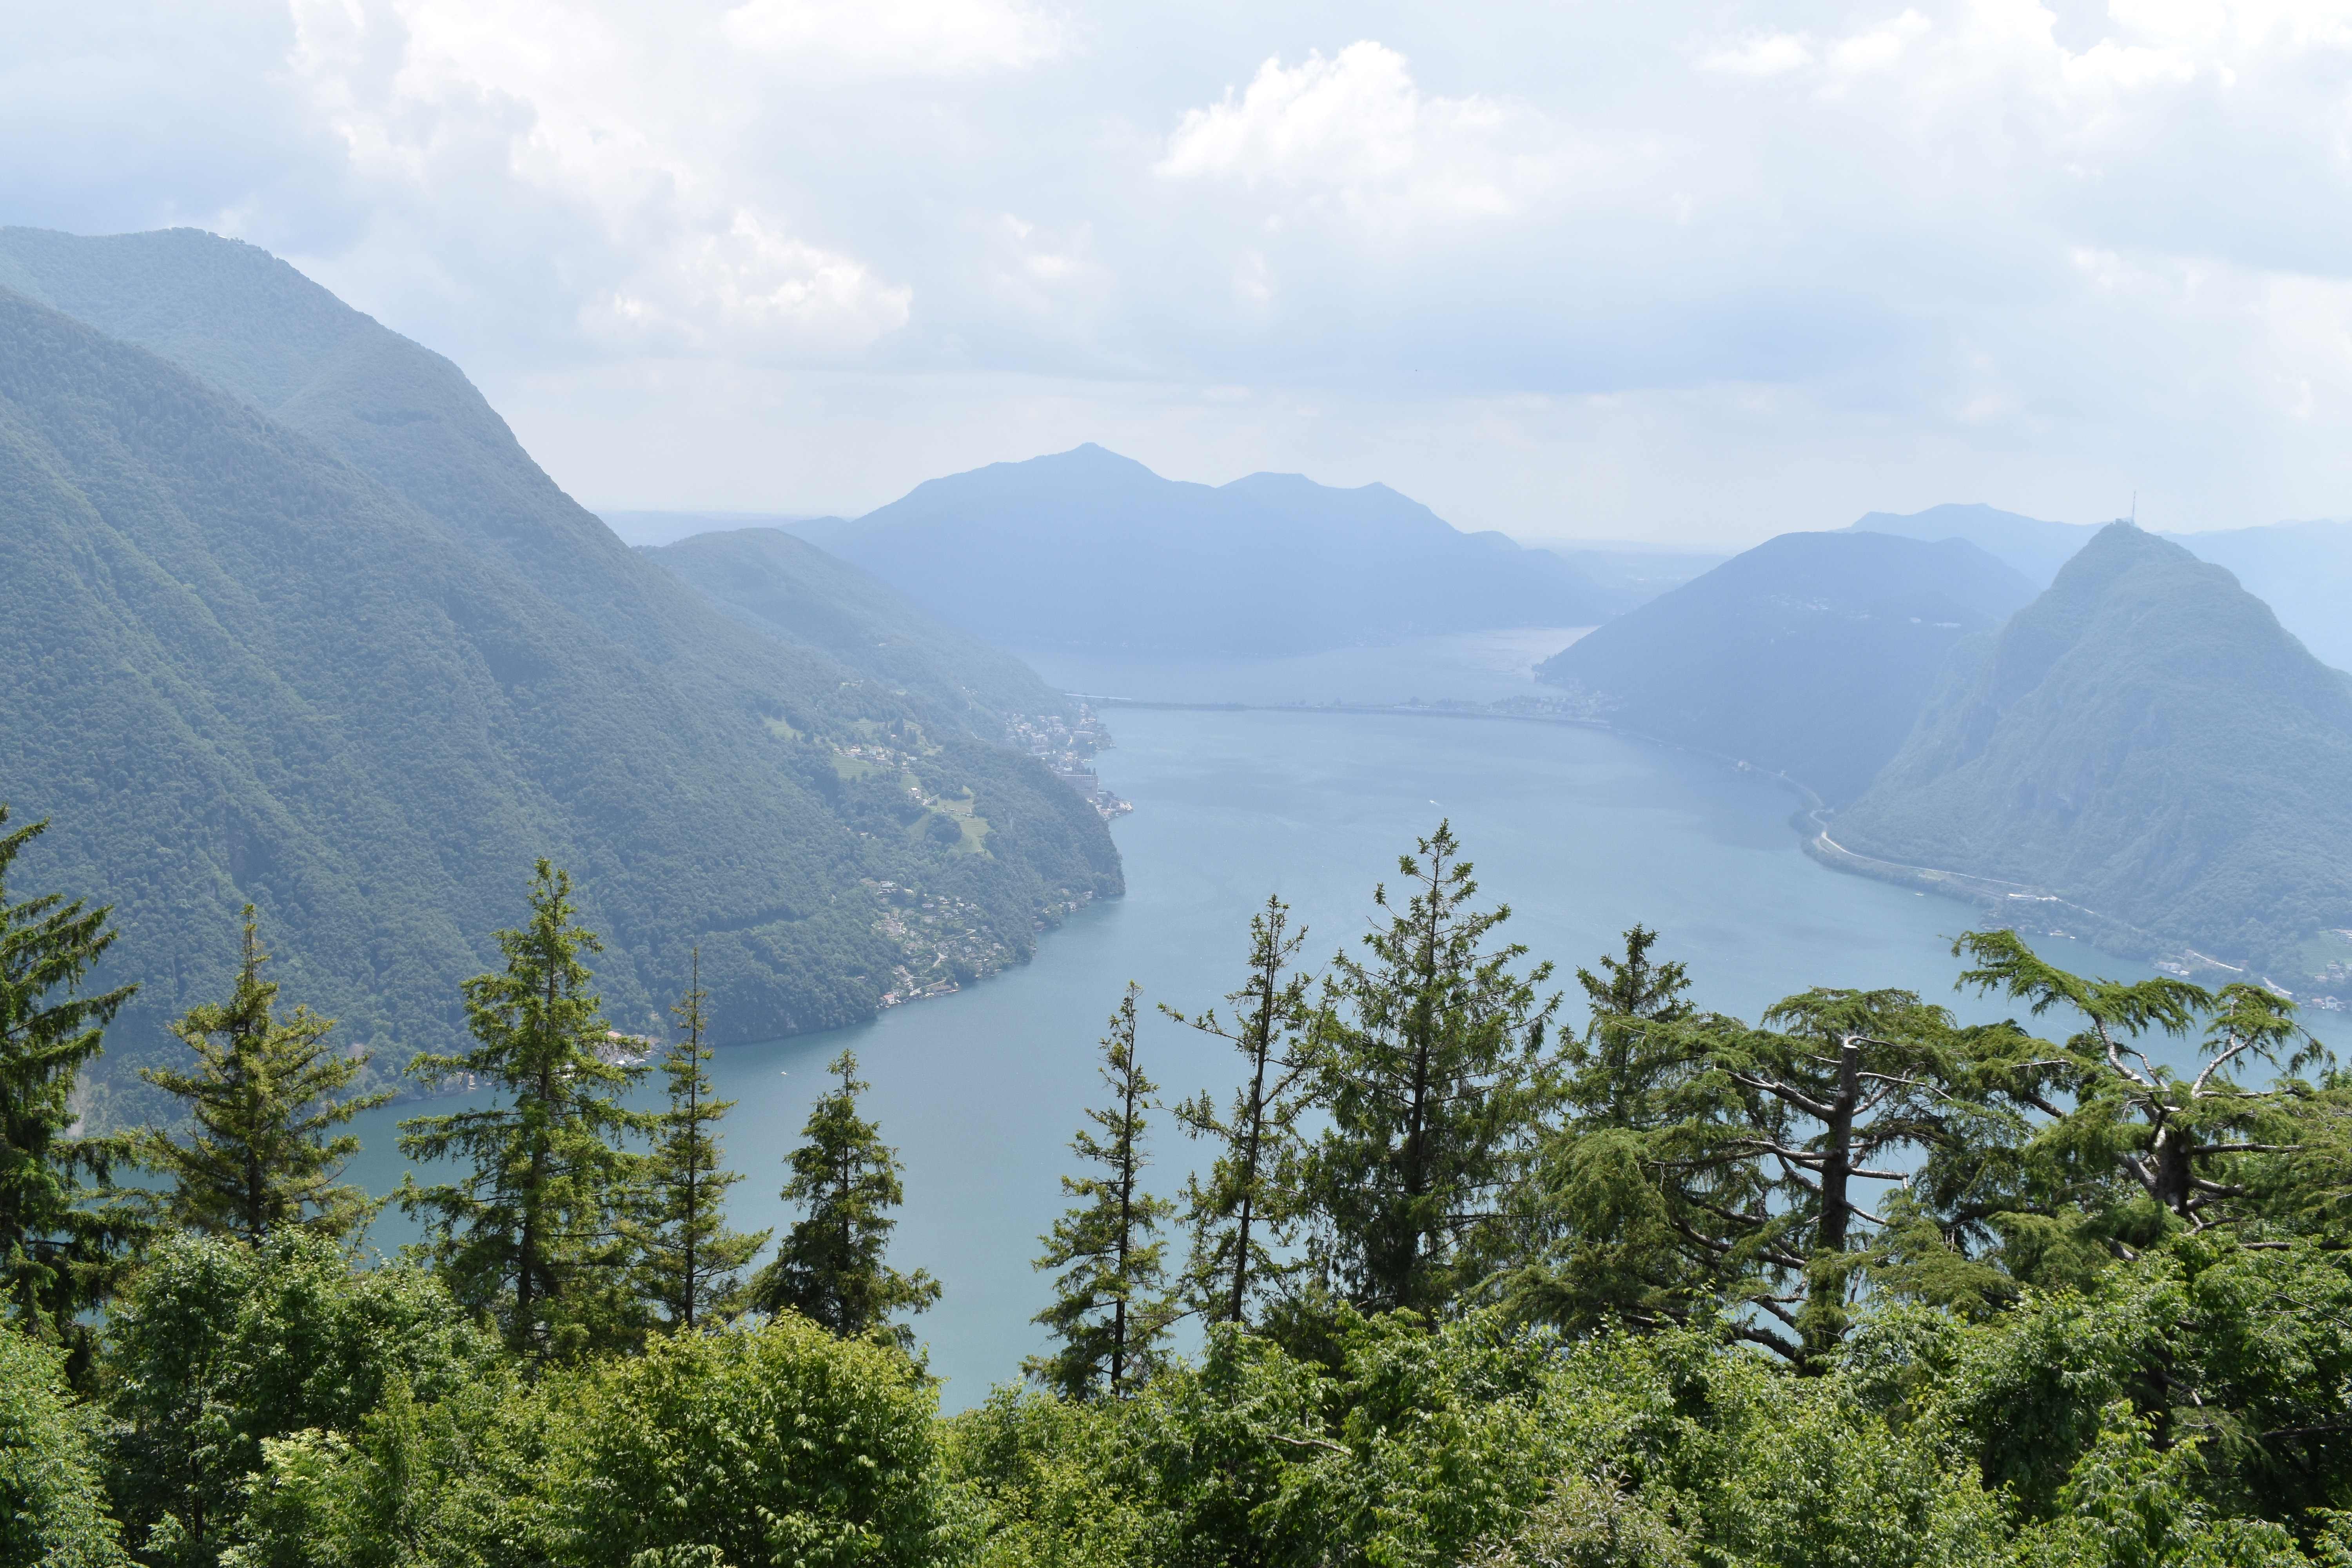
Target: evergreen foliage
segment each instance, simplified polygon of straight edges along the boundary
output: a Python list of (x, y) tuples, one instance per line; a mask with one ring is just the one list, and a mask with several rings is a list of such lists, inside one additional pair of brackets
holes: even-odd
[(102, 1030), (133, 994), (130, 984), (85, 994), (80, 988), (115, 941), (108, 908), (90, 909), (54, 893), (11, 900), (7, 879), (19, 855), (47, 827), (45, 819), (10, 829), (7, 806), (0, 804), (0, 1291), (8, 1322), (38, 1340), (86, 1350), (88, 1332), (80, 1315), (103, 1298), (136, 1226), (120, 1206), (105, 1201), (117, 1142), (74, 1136), (74, 1094), (79, 1076), (102, 1050)]
[(1145, 1191), (1147, 1113), (1158, 1087), (1141, 1071), (1136, 1057), (1139, 988), (1130, 983), (1103, 1039), (1100, 1074), (1111, 1103), (1085, 1112), (1093, 1127), (1082, 1127), (1072, 1139), (1072, 1152), (1101, 1173), (1062, 1177), (1064, 1195), (1078, 1200), (1052, 1227), (1035, 1268), (1059, 1271), (1054, 1301), (1033, 1320), (1049, 1329), (1060, 1344), (1054, 1352), (1024, 1362), (1024, 1371), (1068, 1398), (1120, 1397), (1152, 1373), (1174, 1308), (1165, 1288), (1164, 1244), (1159, 1233), (1175, 1205)]
[(1205, 1173), (1187, 1177), (1183, 1212), (1192, 1237), (1184, 1289), (1192, 1308), (1210, 1321), (1247, 1325), (1265, 1298), (1278, 1291), (1298, 1265), (1288, 1253), (1303, 1212), (1297, 1188), (1306, 1037), (1311, 1026), (1310, 978), (1296, 965), (1307, 929), (1290, 927), (1288, 906), (1271, 895), (1265, 909), (1252, 915), (1248, 979), (1227, 996), (1232, 1020), (1222, 1022), (1213, 1009), (1192, 1017), (1162, 1005), (1170, 1018), (1229, 1043), (1242, 1055), (1244, 1081), (1223, 1113), (1207, 1091), (1176, 1106), (1173, 1113), (1189, 1136), (1209, 1142), (1214, 1151)]
[(1534, 1131), (1558, 1090), (1546, 1044), (1558, 998), (1541, 995), (1549, 963), (1517, 973), (1523, 945), (1486, 946), (1487, 935), (1508, 918), (1509, 909), (1471, 910), (1477, 886), (1447, 823), (1398, 863), (1412, 889), (1400, 909), (1381, 886), (1373, 898), (1390, 922), (1363, 938), (1367, 957), (1336, 956), (1311, 1039), (1311, 1093), (1329, 1124), (1303, 1161), (1302, 1191), (1312, 1219), (1311, 1252), (1326, 1279), (1360, 1308), (1439, 1310), (1486, 1275), (1505, 1242), (1504, 1199), (1532, 1149)]
[[(467, 987), (480, 1050), (427, 1069), (489, 1076), (502, 1104), (408, 1124), (410, 1142), (473, 1160), (475, 1180), (406, 1194), (436, 1221), (415, 1260), (362, 1269), (330, 1231), (280, 1219), (254, 1241), (184, 1208), (105, 1308), (77, 1400), (62, 1349), (0, 1326), (0, 1568), (713, 1568), (902, 1563), (922, 1568), (1273, 1568), (1742, 1564), (1839, 1568), (2338, 1568), (2352, 1558), (2352, 1084), (2263, 988), (2084, 979), (2048, 965), (2011, 932), (1968, 934), (1965, 981), (2073, 1027), (2053, 1042), (2015, 1020), (1965, 1027), (1909, 992), (1814, 988), (1746, 1023), (1694, 1005), (1689, 977), (1643, 926), (1579, 979), (1591, 1018), (1554, 1057), (1541, 969), (1498, 944), (1448, 827), (1404, 861), (1414, 889), (1308, 1008), (1284, 907), (1261, 911), (1232, 1016), (1181, 1019), (1236, 1046), (1244, 1108), (1211, 1129), (1228, 1160), (1252, 1104), (1265, 1128), (1324, 1118), (1300, 1190), (1330, 1290), (1238, 1288), (1260, 1304), (1182, 1359), (1156, 1346), (1160, 1219), (1138, 1184), (1151, 1085), (1136, 1065), (1133, 986), (1103, 1044), (1109, 1098), (1074, 1144), (1097, 1167), (1051, 1239), (1063, 1353), (1034, 1367), (1046, 1393), (1010, 1387), (949, 1422), (895, 1312), (929, 1305), (939, 1287), (883, 1263), (901, 1184), (845, 1052), (791, 1163), (803, 1218), (756, 1287), (766, 1322), (712, 1321), (719, 1282), (649, 1243), (712, 1261), (721, 1192), (700, 987), (680, 1001), (668, 1116), (625, 1111), (564, 876), (541, 863), (529, 927), (499, 934), (509, 966)], [(65, 985), (105, 938), (103, 911), (1, 902), (11, 925), (70, 939), (9, 948), (12, 1018), (41, 1016), (36, 948)], [(195, 1033), (262, 1035), (273, 1011), (256, 941), (236, 996)], [(1411, 1137), (1433, 1128), (1423, 1187), (1444, 1204), (1414, 1208)], [(2201, 1037), (2189, 1068), (2158, 1063), (2158, 1037)], [(47, 1036), (93, 1045), (87, 1014)], [(647, 1288), (656, 1260), (686, 1293)], [(1336, 1180), (1365, 1173), (1355, 1210)]]
[(612, 1033), (603, 1020), (584, 956), (599, 951), (597, 937), (576, 923), (568, 875), (541, 859), (536, 868), (528, 925), (496, 934), (508, 964), (465, 983), (467, 1009), (477, 1048), (458, 1056), (419, 1055), (409, 1070), (425, 1083), (440, 1083), (463, 1075), (495, 1092), (501, 1103), (403, 1121), (401, 1151), (415, 1161), (458, 1158), (471, 1167), (457, 1182), (420, 1188), (410, 1176), (398, 1194), (404, 1208), (425, 1216), (429, 1253), (462, 1302), (497, 1317), (509, 1349), (531, 1359), (570, 1358), (627, 1335), (634, 1314), (625, 1293), (623, 1207), (634, 1171), (619, 1142), (646, 1121), (622, 1105), (623, 1092), (642, 1071), (606, 1059)]
[[(2269, 1166), (2318, 1152), (2301, 1137), (2321, 1121), (2310, 1087), (2293, 1076), (2325, 1060), (2325, 1052), (2295, 1021), (2294, 1005), (2262, 986), (2240, 982), (2214, 991), (2168, 976), (2126, 983), (2077, 977), (2042, 961), (2012, 931), (1967, 934), (1954, 949), (1973, 962), (1961, 983), (2027, 1004), (2032, 1015), (2073, 1016), (2084, 1026), (2062, 1042), (2037, 1042), (2001, 1087), (2030, 1121), (2013, 1120), (2014, 1137), (1980, 1136), (1931, 1167), (1922, 1189), (1959, 1226), (1999, 1237), (2003, 1265), (2018, 1278), (2054, 1285), (2082, 1279), (2086, 1247), (2101, 1261), (2118, 1247), (2143, 1246), (2171, 1229), (2244, 1226), (2265, 1212), (2256, 1194), (2277, 1191), (2282, 1174)], [(2202, 1035), (2188, 1075), (2153, 1060), (2149, 1037)], [(2259, 1064), (2284, 1075), (2263, 1089), (2246, 1082), (2242, 1075)]]
[(816, 1102), (803, 1128), (804, 1142), (787, 1157), (791, 1175), (781, 1193), (785, 1201), (805, 1209), (751, 1286), (751, 1306), (772, 1314), (793, 1312), (843, 1338), (870, 1336), (905, 1349), (914, 1344), (911, 1327), (887, 1321), (898, 1311), (922, 1312), (937, 1302), (942, 1289), (925, 1270), (902, 1275), (884, 1261), (898, 1207), (905, 1201), (897, 1152), (881, 1141), (877, 1125), (859, 1115), (856, 1096), (869, 1086), (856, 1078), (856, 1056), (845, 1049), (827, 1064), (838, 1085)]
[(268, 955), (260, 946), (253, 907), (245, 910), (244, 952), (230, 1000), (197, 1005), (173, 1026), (173, 1032), (197, 1057), (196, 1071), (145, 1067), (141, 1076), (186, 1104), (193, 1127), (184, 1141), (159, 1129), (144, 1129), (131, 1146), (140, 1163), (173, 1181), (161, 1206), (165, 1218), (179, 1227), (258, 1243), (277, 1228), (295, 1225), (339, 1238), (353, 1238), (380, 1206), (358, 1188), (337, 1180), (360, 1142), (350, 1133), (331, 1134), (360, 1111), (388, 1101), (390, 1090), (361, 1095), (343, 1094), (365, 1067), (365, 1057), (336, 1053), (326, 1041), (333, 1023), (299, 1005), (284, 1020), (273, 1012), (278, 984), (260, 977)]
[(640, 1171), (629, 1237), (636, 1257), (639, 1294), (652, 1306), (660, 1328), (689, 1331), (730, 1314), (742, 1293), (741, 1269), (765, 1244), (771, 1232), (738, 1233), (726, 1227), (725, 1194), (742, 1176), (725, 1166), (717, 1128), (735, 1102), (713, 1099), (707, 1069), (713, 1052), (705, 1042), (708, 996), (698, 985), (698, 957), (686, 994), (673, 1009), (680, 1031), (660, 1065), (667, 1082), (668, 1107), (654, 1122), (654, 1150)]
[[(1681, 1253), (1685, 1275), (1708, 1281), (1716, 1296), (1745, 1309), (1731, 1331), (1807, 1366), (1818, 1366), (1843, 1338), (1849, 1302), (1891, 1194), (1910, 1178), (1907, 1161), (1957, 1145), (1978, 1120), (1959, 1094), (1974, 1040), (1942, 1010), (1905, 991), (1819, 990), (1788, 998), (1766, 1012), (1761, 1028), (1703, 1014), (1675, 1021), (1611, 1019), (1602, 1035), (1638, 1032), (1649, 1037), (1628, 1074), (1590, 1074), (1576, 1088), (1598, 1097), (1591, 1129), (1638, 1135), (1630, 1147), (1654, 1183), (1669, 1257)], [(1606, 1194), (1601, 1215), (1592, 1215), (1593, 1188), (1566, 1187), (1559, 1216), (1570, 1235), (1600, 1235), (1620, 1195)], [(1590, 1175), (1591, 1163), (1564, 1153), (1560, 1163)]]

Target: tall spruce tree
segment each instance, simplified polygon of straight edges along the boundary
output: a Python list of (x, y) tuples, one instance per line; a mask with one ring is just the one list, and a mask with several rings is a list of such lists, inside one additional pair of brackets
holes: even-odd
[(419, 1055), (408, 1070), (425, 1083), (441, 1085), (464, 1075), (497, 1098), (488, 1107), (403, 1121), (401, 1150), (413, 1160), (462, 1159), (471, 1168), (457, 1182), (425, 1187), (407, 1178), (397, 1195), (404, 1209), (425, 1216), (428, 1251), (458, 1299), (497, 1319), (510, 1350), (535, 1360), (570, 1356), (631, 1339), (635, 1325), (625, 1279), (626, 1258), (620, 1225), (634, 1163), (619, 1142), (648, 1121), (623, 1106), (622, 1096), (642, 1071), (608, 1060), (610, 1037), (583, 956), (601, 950), (596, 937), (575, 922), (569, 876), (541, 858), (536, 865), (527, 924), (496, 933), (507, 967), (464, 983), (468, 1026), (478, 1045), (462, 1055)]
[(112, 1163), (122, 1152), (114, 1140), (74, 1137), (73, 1093), (81, 1070), (101, 1053), (103, 1028), (133, 994), (133, 985), (82, 995), (78, 988), (114, 942), (107, 907), (92, 910), (52, 893), (11, 902), (6, 879), (16, 859), (47, 827), (46, 819), (7, 831), (8, 809), (0, 805), (0, 1288), (8, 1321), (34, 1337), (68, 1347), (75, 1377), (87, 1362), (89, 1335), (80, 1315), (104, 1299), (138, 1224), (123, 1205), (108, 1202)]
[(1363, 938), (1367, 957), (1336, 956), (1311, 1040), (1313, 1099), (1329, 1122), (1304, 1162), (1303, 1191), (1312, 1216), (1311, 1253), (1328, 1283), (1362, 1309), (1441, 1310), (1505, 1258), (1505, 1196), (1532, 1151), (1542, 1118), (1557, 1096), (1557, 1072), (1546, 1056), (1549, 1027), (1559, 997), (1541, 995), (1549, 963), (1517, 973), (1523, 945), (1485, 946), (1488, 934), (1510, 916), (1507, 905), (1480, 912), (1468, 908), (1477, 887), (1447, 822), (1398, 864), (1412, 890), (1400, 910), (1381, 885), (1373, 898), (1391, 921)]
[(1290, 927), (1288, 906), (1270, 896), (1264, 910), (1252, 916), (1248, 980), (1227, 996), (1232, 1020), (1221, 1020), (1214, 1009), (1192, 1016), (1162, 1005), (1171, 1019), (1229, 1042), (1243, 1058), (1244, 1082), (1223, 1112), (1206, 1091), (1172, 1108), (1188, 1136), (1210, 1141), (1216, 1150), (1206, 1173), (1187, 1177), (1184, 1209), (1192, 1246), (1185, 1274), (1186, 1294), (1209, 1321), (1247, 1325), (1258, 1299), (1277, 1289), (1297, 1265), (1285, 1256), (1299, 1218), (1297, 1175), (1304, 1038), (1311, 1018), (1308, 976), (1294, 968), (1307, 930)]
[(758, 1311), (798, 1313), (841, 1337), (877, 1337), (911, 1350), (915, 1340), (910, 1327), (887, 1322), (893, 1313), (924, 1311), (939, 1299), (942, 1288), (923, 1270), (903, 1275), (884, 1262), (896, 1209), (905, 1201), (897, 1152), (881, 1141), (877, 1125), (858, 1114), (857, 1095), (869, 1086), (856, 1078), (856, 1058), (845, 1049), (827, 1066), (838, 1085), (816, 1102), (803, 1130), (805, 1142), (788, 1156), (789, 1177), (781, 1196), (806, 1210), (753, 1282), (751, 1304)]
[(1501, 1291), (1516, 1316), (1551, 1322), (1580, 1335), (1605, 1324), (1653, 1328), (1682, 1321), (1725, 1294), (1724, 1270), (1714, 1258), (1685, 1245), (1689, 1215), (1675, 1212), (1662, 1195), (1649, 1139), (1684, 1114), (1670, 1094), (1695, 1070), (1685, 1037), (1669, 1028), (1692, 1017), (1685, 966), (1653, 958), (1659, 933), (1639, 924), (1623, 932), (1623, 951), (1576, 973), (1590, 1012), (1587, 1027), (1564, 1051), (1566, 1120), (1542, 1136), (1535, 1168), (1513, 1195), (1524, 1247)]
[(1119, 1397), (1150, 1373), (1174, 1310), (1164, 1287), (1163, 1243), (1158, 1235), (1174, 1205), (1142, 1191), (1147, 1112), (1157, 1087), (1142, 1073), (1135, 1058), (1139, 987), (1130, 984), (1103, 1040), (1100, 1072), (1112, 1103), (1085, 1112), (1092, 1126), (1077, 1131), (1071, 1150), (1101, 1173), (1061, 1178), (1064, 1195), (1079, 1200), (1053, 1226), (1035, 1268), (1060, 1270), (1054, 1302), (1032, 1320), (1050, 1329), (1060, 1347), (1050, 1354), (1024, 1361), (1024, 1370), (1067, 1398)]
[(355, 1135), (333, 1133), (360, 1111), (389, 1101), (390, 1091), (343, 1097), (367, 1058), (335, 1052), (326, 1041), (334, 1023), (298, 1005), (289, 1018), (275, 1016), (278, 983), (261, 978), (268, 955), (260, 945), (254, 907), (244, 910), (242, 958), (229, 1000), (195, 1005), (171, 1027), (197, 1058), (195, 1070), (142, 1067), (141, 1076), (185, 1102), (192, 1123), (184, 1142), (160, 1129), (148, 1129), (132, 1145), (140, 1163), (173, 1181), (159, 1201), (164, 1217), (177, 1226), (258, 1243), (278, 1228), (295, 1226), (341, 1239), (352, 1237), (382, 1205), (337, 1178), (360, 1144)]
[(665, 1329), (690, 1331), (730, 1310), (742, 1296), (741, 1270), (772, 1233), (740, 1234), (726, 1227), (725, 1194), (742, 1176), (724, 1166), (717, 1128), (735, 1102), (713, 1098), (707, 1067), (713, 1054), (706, 1040), (708, 994), (698, 984), (698, 948), (695, 949), (688, 991), (673, 1008), (680, 1032), (660, 1065), (667, 1080), (668, 1106), (654, 1125), (655, 1148), (643, 1166), (631, 1230), (640, 1291)]

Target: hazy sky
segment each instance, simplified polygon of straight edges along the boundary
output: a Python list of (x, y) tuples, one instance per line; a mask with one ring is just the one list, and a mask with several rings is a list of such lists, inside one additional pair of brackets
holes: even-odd
[(555, 477), (590, 505), (859, 511), (936, 473), (1099, 440), (1175, 477), (1220, 481), (1262, 468), (1396, 485), (1459, 523), (1529, 533), (1727, 541), (1961, 499), (2081, 521), (2138, 507), (2155, 527), (2227, 526), (2352, 509), (2352, 0), (2084, 5), (1292, 4), (1065, 5), (1045, 0), (688, 0), (632, 5), (520, 0), (327, 0), (214, 5), (0, 0), (0, 220), (99, 233), (185, 223), (251, 238), (468, 370)]

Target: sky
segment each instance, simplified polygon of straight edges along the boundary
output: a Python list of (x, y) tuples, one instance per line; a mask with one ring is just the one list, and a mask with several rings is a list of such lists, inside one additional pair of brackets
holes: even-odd
[(2352, 512), (2352, 0), (1638, 5), (979, 0), (329, 0), (0, 1), (0, 220), (96, 234), (188, 224), (251, 240), (467, 370), (557, 480), (592, 507), (856, 514), (934, 475), (1097, 441), (1174, 478), (1222, 482), (1261, 468), (1396, 486), (1458, 524), (1529, 536), (1723, 544), (1958, 500), (2076, 521), (2122, 515), (2181, 531)]

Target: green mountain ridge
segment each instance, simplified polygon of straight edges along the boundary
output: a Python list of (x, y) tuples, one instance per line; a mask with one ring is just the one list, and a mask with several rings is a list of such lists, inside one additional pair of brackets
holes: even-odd
[[(459, 1034), (457, 981), (488, 964), (490, 930), (515, 919), (534, 856), (567, 863), (608, 946), (597, 967), (610, 1016), (621, 1028), (655, 1028), (698, 942), (722, 1039), (757, 1038), (866, 1018), (887, 998), (1017, 961), (1063, 910), (1120, 890), (1117, 854), (1096, 814), (1035, 762), (941, 725), (835, 661), (740, 626), (614, 538), (541, 473), (454, 366), (361, 317), (262, 251), (187, 231), (101, 240), (0, 230), (5, 271), (96, 322), (0, 289), (0, 795), (17, 819), (53, 819), (25, 870), (114, 904), (124, 934), (110, 968), (143, 989), (114, 1036), (110, 1092), (137, 1094), (129, 1068), (162, 1040), (161, 1022), (226, 984), (241, 903), (257, 902), (289, 994), (343, 1020), (339, 1039), (376, 1045), (389, 1065)], [(103, 331), (143, 335), (179, 365)]]
[(1879, 533), (1822, 532), (1780, 535), (1601, 626), (1538, 668), (1537, 679), (1565, 689), (1580, 712), (1633, 732), (1734, 757), (1802, 782), (1833, 803), (1858, 795), (1897, 749), (1937, 686), (1947, 658), (1964, 637), (1990, 630), (2032, 596), (2031, 584), (1986, 552), (1958, 539), (1929, 543)]
[(1956, 670), (1872, 787), (1829, 825), (1838, 845), (1867, 856), (2038, 887), (2133, 929), (2098, 934), (2102, 945), (2152, 952), (2183, 945), (2231, 962), (2265, 966), (2286, 982), (2314, 974), (2313, 942), (2323, 930), (2352, 926), (2352, 693), (2227, 572), (2129, 524), (2110, 524), (2063, 568), (2052, 586)]

